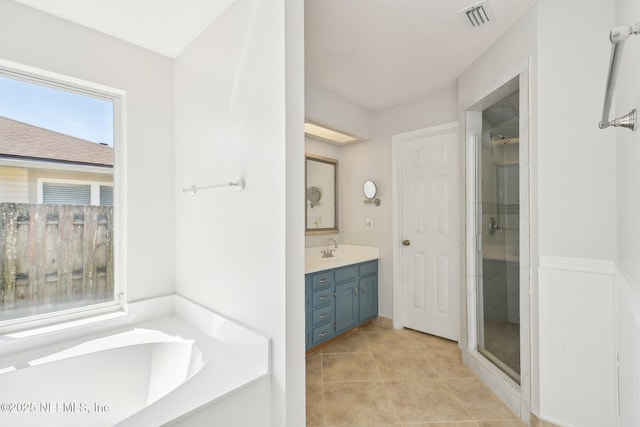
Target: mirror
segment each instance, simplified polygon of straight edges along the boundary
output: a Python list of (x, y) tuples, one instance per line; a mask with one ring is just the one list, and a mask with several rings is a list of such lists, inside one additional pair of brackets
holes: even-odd
[(323, 234), (333, 234), (338, 232), (338, 206), (337, 177), (338, 161), (334, 159), (308, 154), (306, 154), (305, 171), (306, 205), (305, 209), (306, 215), (306, 235)]
[(371, 180), (367, 180), (364, 184), (363, 189), (364, 194), (366, 198), (364, 201), (366, 203), (372, 203), (376, 206), (380, 206), (381, 202), (380, 198), (375, 198), (377, 191), (377, 187), (375, 183)]
[(376, 196), (377, 190), (376, 186), (374, 182), (370, 180), (369, 180), (364, 183), (363, 190), (365, 195), (368, 199), (372, 199)]

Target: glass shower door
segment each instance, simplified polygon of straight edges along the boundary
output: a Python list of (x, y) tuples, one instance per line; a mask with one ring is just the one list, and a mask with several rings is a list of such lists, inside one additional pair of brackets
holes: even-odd
[(477, 151), (478, 213), (478, 229), (481, 235), (477, 262), (479, 275), (477, 283), (478, 351), (518, 383), (520, 382), (520, 363), (519, 276), (519, 226), (520, 222), (519, 199), (519, 92), (517, 88), (482, 111), (482, 132)]

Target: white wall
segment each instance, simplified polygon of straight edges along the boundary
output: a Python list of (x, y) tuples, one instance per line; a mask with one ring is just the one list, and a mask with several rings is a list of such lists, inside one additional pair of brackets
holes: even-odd
[[(391, 194), (392, 182), (392, 136), (397, 134), (450, 122), (457, 121), (456, 86), (454, 84), (424, 98), (375, 112), (373, 120), (373, 138), (366, 142), (345, 146), (341, 159), (344, 172), (341, 177), (342, 224), (341, 229), (342, 241), (346, 243), (380, 247), (379, 275), (379, 316), (392, 318), (393, 297), (392, 286), (393, 271), (392, 210), (392, 198)], [(381, 199), (381, 205), (365, 204), (362, 187), (365, 181), (371, 179), (376, 183), (378, 190), (377, 197)], [(364, 221), (366, 215), (373, 219), (373, 230), (367, 230)]]
[[(616, 244), (615, 209), (616, 202), (615, 185), (615, 155), (614, 132), (604, 132), (597, 127), (601, 115), (610, 49), (608, 34), (613, 22), (613, 0), (599, 0), (584, 8), (584, 2), (577, 0), (562, 1), (544, 0), (538, 2), (538, 88), (538, 126), (539, 192), (540, 254), (578, 258), (615, 260)], [(567, 31), (568, 22), (579, 22), (589, 31)]]
[(126, 208), (127, 241), (125, 263), (127, 270), (127, 296), (129, 300), (137, 300), (174, 292), (174, 255), (171, 249), (174, 244), (173, 146), (173, 62), (169, 59), (88, 29), (8, 1), (0, 1), (0, 58), (127, 91), (125, 172), (127, 181)]
[[(304, 214), (303, 147), (303, 121), (302, 48), (287, 45), (287, 53), (293, 56), (285, 61), (285, 31), (294, 30), (284, 25), (302, 23), (301, 7), (278, 0), (238, 0), (177, 59), (175, 66), (176, 166), (175, 170), (176, 218), (176, 287), (178, 293), (242, 323), (272, 339), (271, 423), (261, 420), (259, 425), (304, 425), (304, 250), (302, 226)], [(242, 177), (246, 178), (246, 190), (218, 189), (199, 192), (194, 198), (181, 193), (181, 189), (193, 185), (224, 183)], [(247, 411), (252, 403), (246, 402), (237, 411)], [(285, 83), (285, 71), (291, 74)]]
[[(640, 183), (640, 169), (637, 164), (640, 159), (640, 131), (632, 132), (625, 129), (609, 129), (607, 133), (616, 135), (618, 193), (617, 194), (617, 219), (618, 223), (617, 234), (618, 265), (637, 287), (640, 287), (640, 220), (640, 197), (638, 197), (638, 183)], [(633, 108), (640, 109), (640, 84), (638, 77), (640, 70), (640, 36), (633, 36), (626, 41), (616, 89), (615, 101), (615, 108), (611, 115), (619, 116), (627, 113)], [(640, 3), (632, 0), (616, 0), (616, 16), (615, 25), (629, 25), (640, 22)]]
[[(626, 129), (615, 129), (617, 158), (617, 250), (619, 275), (616, 279), (617, 287), (617, 346), (619, 358), (620, 386), (620, 427), (640, 425), (640, 362), (640, 238), (640, 198), (638, 194), (640, 151), (640, 132), (631, 132)], [(614, 115), (619, 116), (625, 114), (633, 108), (640, 108), (640, 83), (637, 78), (640, 72), (640, 37), (633, 36), (626, 41), (616, 89)], [(640, 21), (640, 3), (635, 0), (615, 0), (615, 25), (631, 25)], [(609, 128), (608, 132), (613, 133)]]
[[(612, 264), (616, 257), (616, 180), (615, 168), (616, 150), (614, 132), (600, 130), (597, 125), (600, 118), (610, 51), (608, 35), (614, 21), (614, 5), (612, 0), (602, 0), (590, 3), (587, 9), (580, 0), (541, 0), (538, 4), (538, 86), (537, 101), (538, 191), (538, 235), (540, 260), (539, 299), (540, 417), (561, 424), (587, 426), (613, 425), (615, 417), (614, 288)], [(566, 31), (571, 22), (578, 22), (589, 31)], [(561, 365), (566, 368), (559, 377), (558, 370)]]
[(372, 137), (373, 112), (325, 88), (319, 86), (310, 82), (305, 82), (305, 118), (313, 122), (324, 125), (336, 130), (348, 133), (366, 140)]

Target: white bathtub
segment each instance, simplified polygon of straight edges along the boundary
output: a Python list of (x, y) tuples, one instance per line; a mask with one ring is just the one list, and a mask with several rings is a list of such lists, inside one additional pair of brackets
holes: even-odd
[[(176, 295), (143, 302), (133, 307), (134, 316), (100, 324), (100, 332), (41, 347), (6, 355), (0, 359), (0, 425), (15, 426), (157, 426), (177, 420), (269, 375), (269, 341), (249, 330)], [(78, 335), (82, 328), (76, 328), (74, 334)]]

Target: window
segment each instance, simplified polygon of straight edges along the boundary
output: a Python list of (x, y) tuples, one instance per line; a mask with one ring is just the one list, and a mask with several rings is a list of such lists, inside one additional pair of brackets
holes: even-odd
[(91, 185), (77, 184), (53, 183), (45, 182), (43, 185), (43, 203), (48, 204), (86, 205), (91, 205)]
[(49, 204), (84, 205), (113, 206), (113, 183), (107, 183), (59, 180), (53, 181), (49, 181), (42, 178), (39, 182), (39, 187), (41, 192), (40, 203)]
[(118, 188), (116, 182), (118, 139), (118, 112), (125, 94), (120, 91), (0, 60), (0, 190), (0, 213), (0, 235), (6, 236), (0, 243), (0, 325), (3, 330), (17, 329), (120, 309), (122, 288), (120, 267), (115, 256), (123, 238), (115, 232), (118, 219)]

